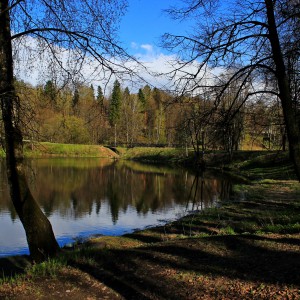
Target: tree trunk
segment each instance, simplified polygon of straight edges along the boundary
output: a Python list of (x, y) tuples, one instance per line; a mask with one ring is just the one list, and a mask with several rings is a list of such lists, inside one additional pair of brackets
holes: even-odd
[(115, 122), (114, 127), (114, 146), (117, 147), (117, 126)]
[(267, 11), (268, 22), (269, 28), (269, 37), (272, 49), (273, 57), (276, 67), (276, 76), (278, 84), (280, 96), (287, 132), (288, 139), (289, 143), (289, 150), (290, 158), (294, 165), (297, 177), (300, 181), (300, 123), (294, 108), (292, 98), (289, 82), (285, 65), (281, 49), (275, 20), (274, 11), (273, 0), (265, 0)]
[(23, 163), (23, 151), (22, 134), (19, 125), (19, 120), (18, 116), (19, 108), (19, 101), (14, 86), (13, 70), (12, 47), (11, 43), (10, 22), (8, 4), (8, 0), (0, 1), (0, 98), (5, 134), (5, 146), (6, 154), (7, 174), (11, 198), (17, 213), (24, 227), (31, 256), (34, 261), (41, 261), (54, 255), (60, 250), (56, 240), (50, 223), (31, 194), (26, 180)]

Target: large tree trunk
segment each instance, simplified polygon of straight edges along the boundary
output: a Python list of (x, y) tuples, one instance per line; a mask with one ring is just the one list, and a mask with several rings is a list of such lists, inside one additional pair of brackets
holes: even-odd
[(269, 28), (269, 37), (271, 44), (272, 49), (273, 57), (276, 67), (276, 76), (278, 84), (281, 102), (283, 110), (284, 118), (286, 126), (289, 145), (290, 158), (293, 162), (298, 179), (300, 180), (300, 122), (294, 107), (286, 69), (283, 57), (277, 30), (274, 14), (274, 9), (273, 0), (265, 0), (267, 11), (268, 22)]
[(7, 175), (10, 188), (10, 193), (14, 206), (23, 225), (26, 233), (29, 248), (32, 259), (36, 261), (41, 261), (49, 257), (54, 255), (59, 251), (59, 247), (55, 238), (50, 222), (44, 214), (30, 192), (26, 179), (23, 164), (23, 151), (22, 134), (19, 125), (18, 113), (19, 111), (18, 98), (15, 91), (14, 85), (12, 51), (8, 0), (0, 1), (0, 98), (5, 134), (5, 143), (7, 170)]

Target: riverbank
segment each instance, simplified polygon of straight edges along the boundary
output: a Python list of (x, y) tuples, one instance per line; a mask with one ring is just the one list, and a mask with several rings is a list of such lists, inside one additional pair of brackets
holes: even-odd
[[(228, 203), (223, 203), (221, 207), (207, 210), (186, 217), (161, 227), (152, 228), (120, 237), (100, 237), (91, 239), (84, 244), (79, 244), (70, 249), (65, 249), (58, 258), (41, 264), (31, 266), (26, 258), (12, 257), (0, 260), (0, 265), (6, 266), (0, 289), (0, 297), (6, 299), (55, 299), (59, 298), (88, 299), (300, 299), (300, 185), (295, 181), (283, 181), (265, 180), (251, 185), (240, 185), (235, 187), (236, 199)], [(14, 271), (22, 272), (15, 276), (9, 275)]]
[[(24, 147), (24, 153), (26, 158), (54, 157), (92, 157), (131, 160), (149, 164), (177, 165), (194, 169), (196, 172), (200, 170), (199, 166), (195, 164), (194, 157), (194, 153), (192, 149), (187, 150), (185, 149), (150, 147), (139, 147), (129, 148), (121, 147), (111, 148), (100, 145), (83, 145), (67, 144), (49, 143), (50, 142), (33, 143), (25, 140)], [(223, 172), (228, 172), (245, 179), (252, 180), (274, 179), (279, 180), (295, 180), (296, 178), (293, 167), (288, 158), (288, 152), (274, 151), (244, 151), (235, 151), (231, 160), (225, 151), (209, 151), (205, 152), (204, 157), (206, 168), (213, 169)], [(4, 152), (1, 148), (0, 157), (4, 157)]]
[[(208, 151), (204, 153), (204, 158), (206, 169), (214, 169), (222, 172), (226, 172), (239, 177), (243, 177), (251, 181), (256, 181), (265, 179), (288, 180), (296, 180), (296, 176), (291, 162), (289, 161), (288, 152), (276, 151), (235, 151), (231, 159), (225, 151)], [(140, 161), (140, 162), (153, 164), (158, 163), (179, 165), (194, 169), (196, 172), (200, 170), (198, 165), (195, 164), (193, 151), (191, 148), (187, 156), (185, 149), (163, 148), (137, 148), (128, 149), (124, 148), (117, 148), (119, 154), (121, 158), (126, 159)]]

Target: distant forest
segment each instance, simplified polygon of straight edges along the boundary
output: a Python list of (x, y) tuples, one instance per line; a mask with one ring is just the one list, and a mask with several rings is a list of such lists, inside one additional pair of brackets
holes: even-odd
[(119, 81), (115, 80), (111, 95), (105, 97), (100, 86), (96, 87), (79, 84), (74, 88), (57, 86), (50, 80), (43, 85), (35, 87), (20, 81), (15, 82), (20, 102), (22, 127), (24, 139), (36, 141), (45, 141), (61, 143), (92, 144), (103, 144), (132, 147), (137, 146), (157, 146), (192, 147), (197, 151), (204, 149), (215, 149), (228, 151), (252, 149), (286, 149), (286, 133), (280, 104), (275, 98), (261, 98), (257, 102), (244, 101), (242, 94), (238, 102), (230, 95), (235, 95), (234, 91), (229, 89), (223, 94), (221, 104), (215, 105), (216, 98), (204, 94), (196, 97), (185, 95), (179, 97), (157, 88), (151, 88), (147, 85), (139, 89), (137, 93), (131, 93), (129, 88), (120, 86)]

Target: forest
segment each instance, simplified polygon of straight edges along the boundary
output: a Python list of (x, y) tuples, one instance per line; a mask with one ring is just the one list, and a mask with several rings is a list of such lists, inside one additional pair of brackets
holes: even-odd
[[(22, 113), (21, 118), (23, 135), (25, 140), (40, 142), (46, 141), (58, 143), (85, 144), (99, 144), (130, 147), (139, 146), (160, 146), (193, 148), (198, 154), (204, 150), (224, 150), (231, 154), (237, 150), (287, 150), (287, 142), (282, 110), (277, 98), (273, 97), (261, 97), (256, 101), (245, 101), (242, 94), (236, 102), (234, 86), (223, 95), (222, 104), (214, 110), (215, 99), (213, 94), (197, 96), (184, 95), (180, 96), (170, 92), (146, 85), (138, 89), (136, 93), (130, 91), (128, 87), (123, 87), (118, 80), (115, 81), (111, 92), (108, 96), (104, 95), (101, 86), (93, 87), (93, 85), (78, 84), (74, 87), (70, 86), (59, 86), (49, 79), (45, 84), (35, 87), (20, 81), (16, 81), (17, 92), (19, 96)], [(229, 108), (232, 113), (228, 114)]]

